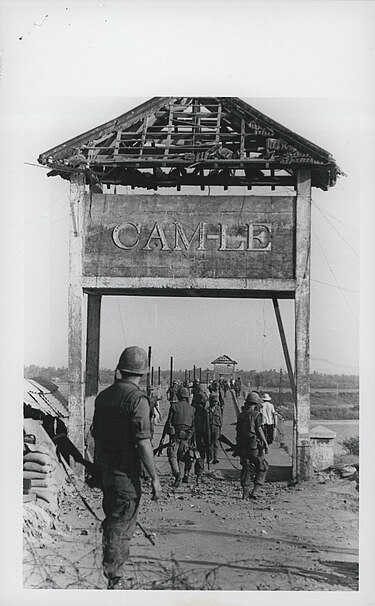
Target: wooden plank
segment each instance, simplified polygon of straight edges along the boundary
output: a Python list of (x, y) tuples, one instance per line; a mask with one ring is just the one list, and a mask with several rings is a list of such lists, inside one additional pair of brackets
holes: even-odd
[(296, 282), (295, 305), (295, 359), (296, 395), (297, 406), (296, 415), (296, 432), (297, 436), (296, 451), (296, 466), (297, 481), (308, 480), (312, 474), (309, 433), (310, 419), (310, 381), (309, 377), (310, 371), (309, 358), (310, 354), (309, 341), (310, 306), (310, 257), (311, 235), (311, 171), (307, 168), (299, 168), (297, 174), (296, 225)]
[(69, 148), (77, 148), (84, 144), (89, 140), (93, 140), (97, 137), (101, 137), (111, 133), (115, 128), (124, 128), (129, 127), (136, 121), (138, 117), (142, 118), (150, 112), (154, 112), (162, 106), (170, 101), (171, 97), (154, 97), (141, 105), (112, 120), (94, 128), (55, 147), (48, 150), (40, 155), (38, 161), (42, 162), (46, 162), (50, 156), (56, 159), (63, 157), (68, 153)]
[[(168, 133), (165, 148), (164, 156), (168, 156), (170, 145), (171, 147), (171, 138), (173, 125), (172, 122), (172, 115), (173, 117), (172, 109), (172, 105), (170, 108), (168, 126)], [(157, 146), (159, 145), (158, 143)]]
[[(177, 181), (167, 174), (164, 178), (155, 179), (155, 183), (160, 187), (180, 187), (184, 185), (196, 186), (205, 185), (240, 187), (248, 185), (248, 178), (234, 176), (226, 177), (221, 175), (211, 176), (203, 176), (192, 174), (186, 174)], [(115, 177), (102, 177), (101, 182), (109, 185), (115, 182), (119, 185), (132, 185), (143, 188), (146, 184), (151, 185), (153, 181), (148, 177), (143, 179), (138, 175), (127, 174), (122, 172)], [(265, 187), (269, 187), (273, 185), (276, 187), (293, 187), (294, 181), (293, 177), (278, 177), (271, 181), (268, 177), (253, 179), (254, 186)]]
[[(242, 167), (239, 165), (257, 165), (257, 168), (269, 168), (271, 164), (276, 168), (285, 168), (285, 166), (274, 160), (267, 160), (255, 158), (243, 159), (245, 160), (235, 159), (216, 159), (201, 161), (205, 168), (215, 168), (214, 164), (230, 167)], [(96, 161), (97, 163), (104, 162), (109, 165), (114, 165), (118, 164), (125, 167), (126, 165), (140, 167), (144, 167), (161, 166), (161, 161), (160, 159), (153, 161), (149, 159), (129, 158), (125, 158), (118, 156), (118, 158), (112, 158), (97, 156)], [(191, 161), (179, 158), (171, 159), (162, 160), (162, 165), (169, 166), (182, 165), (187, 166), (191, 165)], [(54, 166), (55, 170), (63, 170), (65, 167)]]
[(114, 149), (114, 153), (118, 153), (119, 147), (120, 147), (121, 137), (121, 130), (118, 130), (116, 134), (116, 136), (115, 143), (113, 148), (110, 149)]
[(144, 121), (141, 138), (140, 144), (141, 142), (142, 149), (140, 153), (142, 156), (143, 147), (145, 143), (149, 117), (147, 115), (144, 119)]
[(217, 145), (220, 141), (220, 135), (221, 115), (222, 111), (221, 104), (219, 104), (218, 109), (217, 116), (216, 131), (217, 129), (215, 140), (215, 141)]
[(241, 123), (241, 130), (240, 149), (240, 158), (243, 159), (245, 158), (245, 122), (242, 118)]
[[(147, 130), (147, 139), (159, 139), (163, 138), (167, 138), (168, 132), (159, 128), (159, 130), (154, 132), (150, 130), (150, 125)], [(140, 140), (141, 134), (138, 132), (133, 132), (128, 131), (124, 132), (121, 132), (121, 140), (126, 142), (127, 138), (135, 141)], [(100, 145), (96, 142), (89, 145), (82, 146), (83, 150), (92, 149), (96, 150), (105, 149), (111, 149), (113, 145)], [(239, 132), (229, 132), (221, 131), (219, 134), (221, 138), (229, 139), (234, 138), (240, 139), (241, 133)], [(262, 143), (264, 147), (264, 137), (245, 132), (243, 134), (244, 138), (250, 138), (255, 143)], [(191, 133), (179, 131), (171, 134), (171, 138), (181, 138), (185, 135), (191, 137)], [(216, 136), (216, 133), (211, 131), (199, 133), (199, 137), (212, 136), (212, 135)], [(168, 126), (163, 126), (164, 129)]]
[[(82, 260), (83, 202), (85, 191), (85, 177), (81, 174), (73, 174), (71, 178), (70, 195), (71, 205), (69, 239), (69, 278), (68, 301), (68, 369), (69, 391), (69, 413), (68, 436), (80, 452), (84, 452), (84, 401), (83, 378), (83, 327), (82, 323), (83, 313)], [(82, 478), (85, 469), (81, 466), (75, 465), (74, 469)]]
[(99, 378), (99, 363), (100, 341), (101, 300), (101, 296), (89, 294), (88, 296), (87, 309), (87, 321), (86, 344), (86, 363), (85, 386), (85, 398), (92, 396), (96, 396), (98, 392)]
[[(193, 129), (192, 134), (193, 138), (192, 142), (194, 147), (192, 148), (195, 149), (196, 145), (196, 141), (195, 136), (199, 133), (200, 129), (200, 117), (198, 116), (194, 116), (193, 121), (194, 126)], [(199, 109), (199, 105), (195, 99), (193, 101), (193, 111), (195, 112)], [(196, 150), (195, 151), (195, 160), (201, 159), (200, 158), (200, 151)]]

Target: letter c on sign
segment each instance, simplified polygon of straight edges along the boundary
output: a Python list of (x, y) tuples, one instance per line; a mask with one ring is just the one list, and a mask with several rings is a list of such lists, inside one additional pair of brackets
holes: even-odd
[[(112, 238), (116, 246), (123, 249), (128, 250), (135, 248), (139, 242), (140, 226), (141, 225), (129, 222), (124, 222), (126, 223), (119, 224), (114, 227), (112, 234)], [(129, 226), (136, 232), (132, 236), (128, 227)], [(125, 244), (122, 240), (125, 240)]]

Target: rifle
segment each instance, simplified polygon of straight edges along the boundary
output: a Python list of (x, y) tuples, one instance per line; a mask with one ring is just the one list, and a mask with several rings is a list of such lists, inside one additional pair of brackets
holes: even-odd
[[(219, 438), (218, 438), (220, 442), (229, 446), (229, 448), (224, 450), (228, 452), (232, 452), (233, 456), (240, 456), (240, 449), (237, 445), (233, 443), (227, 438), (222, 434), (220, 434)], [(264, 449), (264, 445), (261, 440), (260, 441), (257, 437), (257, 446), (259, 455), (263, 454)]]
[(232, 452), (233, 456), (239, 456), (239, 447), (235, 444), (230, 441), (224, 434), (220, 434), (219, 439), (218, 437), (219, 441), (223, 444), (225, 444), (230, 447), (229, 448), (224, 450), (228, 452)]
[(137, 525), (140, 529), (146, 538), (150, 541), (153, 546), (155, 546), (155, 542), (151, 534), (147, 533), (145, 529), (143, 527), (140, 522), (137, 521), (136, 523)]
[(154, 457), (155, 456), (160, 456), (163, 450), (172, 444), (172, 442), (169, 442), (165, 444), (159, 444), (159, 446), (153, 450)]

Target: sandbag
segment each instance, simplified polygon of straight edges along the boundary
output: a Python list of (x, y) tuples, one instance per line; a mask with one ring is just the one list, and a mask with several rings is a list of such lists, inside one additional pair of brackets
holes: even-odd
[(33, 452), (35, 452), (47, 455), (51, 457), (53, 461), (53, 462), (58, 463), (59, 461), (58, 460), (56, 448), (53, 444), (50, 445), (45, 443), (41, 443), (35, 448), (36, 447), (29, 449)]
[(50, 465), (42, 465), (38, 463), (32, 462), (24, 462), (23, 466), (23, 470), (26, 471), (32, 471), (46, 474), (48, 473), (52, 473), (54, 468)]
[(42, 479), (34, 479), (34, 478), (27, 481), (31, 484), (28, 485), (29, 488), (48, 488), (57, 492), (57, 486), (56, 482), (54, 478)]
[(46, 471), (40, 472), (32, 470), (25, 470), (24, 468), (23, 473), (23, 479), (25, 480), (38, 479), (43, 479), (52, 478), (52, 472), (50, 471)]
[(44, 495), (55, 494), (56, 497), (56, 491), (53, 490), (53, 487), (33, 487), (25, 490), (25, 494), (35, 493), (37, 496)]
[(34, 488), (30, 489), (26, 489), (23, 494), (36, 494), (37, 499), (41, 499), (48, 502), (48, 503), (52, 503), (57, 502), (57, 495), (55, 491), (51, 490), (48, 488)]
[(50, 465), (55, 468), (55, 464), (51, 455), (49, 454), (42, 453), (36, 452), (28, 452), (27, 454), (23, 456), (23, 461), (26, 462), (33, 462), (37, 463), (41, 465)]

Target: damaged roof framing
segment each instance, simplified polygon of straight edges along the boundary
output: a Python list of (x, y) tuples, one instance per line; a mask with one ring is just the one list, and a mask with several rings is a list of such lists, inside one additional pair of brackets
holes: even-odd
[(341, 172), (331, 154), (271, 119), (237, 97), (155, 97), (111, 121), (110, 121), (41, 154), (38, 159), (39, 163), (52, 168), (48, 176), (58, 175), (68, 180), (73, 172), (83, 172), (94, 193), (102, 191), (103, 185), (126, 185), (156, 190), (160, 187), (176, 187), (197, 185), (201, 187), (217, 185), (226, 188), (230, 186), (269, 186), (273, 189), (277, 186), (296, 187), (295, 169), (302, 165), (311, 168), (312, 186), (326, 190), (335, 184), (337, 177)]

